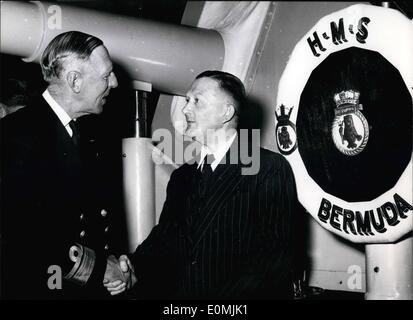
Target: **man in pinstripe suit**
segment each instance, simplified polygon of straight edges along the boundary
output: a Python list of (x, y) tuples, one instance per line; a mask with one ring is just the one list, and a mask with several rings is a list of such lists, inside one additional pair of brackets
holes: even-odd
[[(297, 203), (294, 177), (288, 162), (280, 155), (264, 149), (250, 148), (253, 152), (252, 161), (258, 162), (259, 168), (253, 175), (241, 170), (253, 165), (242, 163), (242, 150), (245, 146), (238, 128), (238, 121), (245, 99), (245, 90), (241, 81), (231, 74), (219, 71), (206, 71), (197, 76), (186, 96), (187, 103), (183, 109), (187, 123), (186, 134), (203, 145), (197, 163), (185, 164), (172, 173), (167, 189), (167, 196), (158, 225), (154, 227), (147, 239), (128, 257), (122, 255), (120, 259), (123, 270), (133, 269), (138, 279), (133, 291), (138, 298), (219, 299), (287, 299), (293, 297), (292, 277), (293, 241), (292, 236), (293, 218)], [(111, 294), (118, 294), (124, 290), (120, 282), (113, 282), (106, 285)]]

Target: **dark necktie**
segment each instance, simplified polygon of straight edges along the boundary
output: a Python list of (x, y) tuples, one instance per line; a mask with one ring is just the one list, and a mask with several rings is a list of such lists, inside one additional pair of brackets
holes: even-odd
[(197, 171), (196, 176), (193, 181), (193, 190), (191, 193), (191, 209), (187, 217), (188, 225), (193, 227), (193, 225), (199, 218), (200, 209), (203, 208), (208, 189), (210, 183), (210, 179), (213, 173), (211, 166), (211, 164), (215, 159), (212, 154), (209, 154), (204, 158), (202, 167)]
[(72, 135), (72, 139), (75, 145), (75, 146), (79, 146), (80, 138), (79, 130), (75, 121), (73, 120), (72, 119), (69, 123), (69, 125), (71, 129), (73, 134)]
[(199, 184), (199, 188), (201, 198), (205, 198), (206, 194), (209, 184), (210, 179), (213, 173), (211, 166), (212, 163), (215, 159), (213, 155), (214, 154), (208, 154), (204, 159), (204, 161), (201, 173)]
[(206, 179), (207, 179), (211, 176), (213, 171), (212, 170), (211, 164), (215, 161), (214, 155), (212, 154), (207, 154), (207, 155), (204, 159), (204, 161), (202, 171), (202, 176)]

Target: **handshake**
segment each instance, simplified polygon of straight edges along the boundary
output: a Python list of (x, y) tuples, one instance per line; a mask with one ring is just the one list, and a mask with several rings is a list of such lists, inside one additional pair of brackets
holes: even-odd
[(104, 276), (103, 284), (111, 295), (117, 295), (125, 291), (130, 289), (134, 286), (137, 281), (134, 271), (134, 269), (128, 257), (125, 255), (120, 256), (119, 260), (114, 257), (116, 256), (110, 255), (107, 260), (106, 270)]

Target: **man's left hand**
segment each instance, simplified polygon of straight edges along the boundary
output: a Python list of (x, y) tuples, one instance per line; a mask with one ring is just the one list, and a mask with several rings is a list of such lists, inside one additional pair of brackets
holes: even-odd
[[(108, 276), (105, 272), (105, 277), (103, 283), (104, 285), (111, 295), (117, 295), (133, 287), (137, 281), (137, 279), (134, 273), (134, 269), (130, 261), (126, 255), (122, 255), (119, 259), (119, 261), (113, 256), (109, 256), (108, 261), (107, 270)], [(122, 273), (119, 276), (119, 270)]]

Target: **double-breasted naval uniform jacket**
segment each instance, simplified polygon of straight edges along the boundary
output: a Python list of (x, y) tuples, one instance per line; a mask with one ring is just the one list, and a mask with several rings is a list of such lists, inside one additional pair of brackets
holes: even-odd
[(293, 297), (292, 287), (294, 249), (293, 240), (294, 218), (297, 208), (296, 188), (292, 171), (287, 161), (280, 155), (258, 147), (258, 153), (253, 158), (260, 163), (259, 173), (251, 175), (244, 175), (242, 169), (252, 165), (240, 163), (230, 164), (229, 159), (230, 150), (226, 156), (226, 164), (219, 164), (210, 179), (205, 193), (199, 192), (200, 183), (200, 174), (196, 163), (183, 165), (172, 173), (167, 189), (167, 197), (158, 223), (147, 238), (130, 257), (137, 275), (136, 296), (142, 298), (213, 299), (272, 299)]
[[(111, 192), (103, 186), (111, 182), (105, 179), (105, 170), (101, 165), (98, 141), (94, 139), (85, 139), (79, 148), (75, 146), (71, 138), (58, 118), (42, 97), (28, 106), (6, 117), (0, 122), (1, 134), (1, 297), (7, 299), (76, 298), (92, 298), (101, 293), (100, 289), (106, 265), (106, 257), (112, 249), (111, 242), (115, 231), (113, 227), (115, 205), (112, 201)], [(73, 280), (79, 280), (77, 284), (64, 280), (68, 273)], [(69, 254), (74, 247), (82, 251), (72, 251), (72, 259)], [(86, 268), (87, 276), (83, 272), (79, 267)]]

